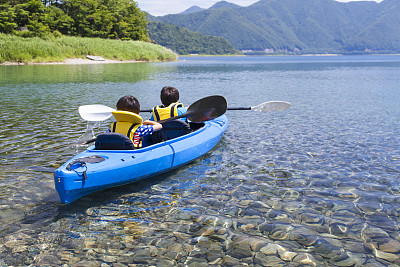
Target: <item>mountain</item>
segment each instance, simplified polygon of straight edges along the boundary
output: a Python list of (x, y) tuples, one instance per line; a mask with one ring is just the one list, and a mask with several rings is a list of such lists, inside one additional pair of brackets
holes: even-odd
[(180, 13), (181, 14), (186, 14), (193, 13), (205, 10), (206, 9), (201, 8), (197, 6), (193, 6)]
[(225, 1), (219, 1), (217, 2), (212, 6), (208, 9), (228, 8), (237, 8), (241, 6)]
[(243, 50), (300, 53), (361, 53), (365, 52), (392, 53), (400, 52), (400, 0), (385, 0), (380, 3), (365, 1), (343, 3), (332, 0), (262, 0), (247, 7), (243, 7), (224, 1), (218, 2), (211, 8), (193, 13), (169, 15), (154, 18), (158, 21), (183, 27), (190, 30), (208, 35), (218, 36), (226, 38), (236, 49)]
[(235, 49), (225, 38), (221, 37), (211, 36), (196, 32), (194, 32), (182, 27), (158, 22), (149, 22), (148, 29), (150, 38), (157, 43), (168, 48), (181, 55), (194, 54), (221, 55), (232, 55), (241, 54), (241, 52)]
[[(218, 1), (218, 2), (209, 8), (209, 9), (226, 8), (230, 8), (241, 7), (237, 5), (226, 1)], [(206, 10), (206, 9), (198, 7), (198, 6), (195, 5), (191, 7), (180, 13), (178, 14), (186, 14), (198, 12)]]

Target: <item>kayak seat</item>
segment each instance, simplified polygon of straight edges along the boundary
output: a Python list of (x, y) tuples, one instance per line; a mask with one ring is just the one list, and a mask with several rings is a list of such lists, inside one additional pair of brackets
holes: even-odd
[(205, 124), (202, 122), (190, 122), (189, 124), (191, 129), (194, 131), (199, 129), (203, 127)]
[(187, 123), (180, 119), (176, 119), (168, 122), (163, 123), (163, 130), (162, 130), (165, 136), (164, 135), (164, 140), (168, 140), (187, 134), (192, 132), (193, 131), (189, 126)]
[(131, 140), (126, 136), (122, 134), (118, 133), (104, 133), (97, 136), (95, 144), (95, 150), (131, 150), (135, 149), (133, 144)]

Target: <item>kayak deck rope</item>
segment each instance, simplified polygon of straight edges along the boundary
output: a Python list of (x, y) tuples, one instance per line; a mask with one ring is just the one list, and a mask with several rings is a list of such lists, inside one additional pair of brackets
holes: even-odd
[[(79, 176), (77, 177), (82, 177), (83, 175), (84, 180), (87, 180), (87, 173), (86, 175), (87, 168), (86, 163), (82, 162), (79, 162), (80, 166), (81, 167), (85, 167), (85, 170), (82, 172), (81, 173), (76, 170), (76, 168), (72, 169), (72, 171), (73, 171)], [(77, 162), (76, 164), (78, 164)]]
[[(87, 167), (87, 163), (97, 163), (101, 162), (105, 160), (105, 158), (97, 155), (92, 155), (94, 156), (84, 157), (76, 159), (69, 163), (66, 169), (70, 171), (74, 171), (79, 177), (82, 177), (83, 175), (84, 180), (87, 180), (87, 174), (86, 176)], [(76, 170), (80, 168), (84, 168), (86, 169), (82, 172), (78, 172), (80, 171)]]

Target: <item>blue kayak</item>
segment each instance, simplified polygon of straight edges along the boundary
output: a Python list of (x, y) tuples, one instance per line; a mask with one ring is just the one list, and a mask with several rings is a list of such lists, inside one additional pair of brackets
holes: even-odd
[(219, 142), (228, 126), (228, 118), (224, 115), (202, 123), (202, 127), (190, 133), (175, 138), (138, 149), (130, 150), (99, 150), (92, 146), (85, 151), (77, 155), (58, 168), (54, 173), (55, 186), (62, 203), (70, 203), (88, 194), (108, 188), (130, 183), (151, 177), (174, 169), (186, 164), (207, 153)]

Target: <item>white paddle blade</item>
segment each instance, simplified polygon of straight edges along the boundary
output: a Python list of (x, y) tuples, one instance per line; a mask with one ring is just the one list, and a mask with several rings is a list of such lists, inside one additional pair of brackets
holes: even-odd
[(253, 110), (261, 112), (278, 111), (283, 111), (289, 108), (292, 105), (288, 102), (282, 101), (269, 101), (250, 108)]
[(88, 105), (80, 106), (78, 110), (81, 117), (83, 119), (87, 121), (103, 121), (111, 117), (112, 115), (111, 111), (115, 111), (115, 109), (109, 107), (104, 105), (99, 104), (96, 104), (92, 105)]

